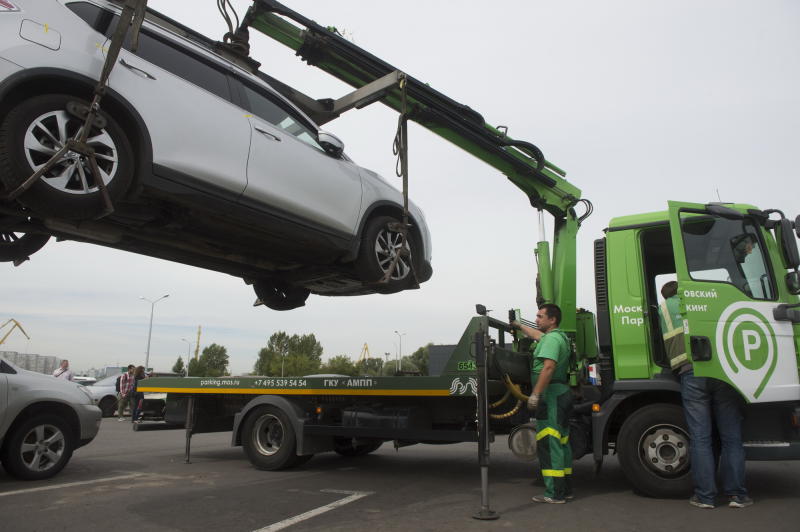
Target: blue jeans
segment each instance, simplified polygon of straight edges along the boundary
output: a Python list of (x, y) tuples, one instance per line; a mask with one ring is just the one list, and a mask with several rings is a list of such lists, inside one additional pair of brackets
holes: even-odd
[(683, 406), (691, 441), (690, 448), (691, 470), (694, 483), (695, 496), (703, 503), (713, 504), (717, 492), (715, 479), (716, 473), (716, 462), (712, 445), (712, 427), (716, 426), (722, 445), (719, 467), (719, 471), (723, 493), (729, 496), (735, 495), (746, 496), (745, 479), (745, 456), (741, 433), (743, 401), (738, 392), (727, 383), (713, 378), (697, 377), (691, 370), (680, 375)]

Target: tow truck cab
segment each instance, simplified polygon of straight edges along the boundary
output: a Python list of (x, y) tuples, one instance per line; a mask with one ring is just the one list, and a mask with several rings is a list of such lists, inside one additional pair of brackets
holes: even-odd
[[(800, 459), (800, 380), (798, 376), (800, 345), (800, 274), (795, 231), (800, 237), (800, 227), (778, 211), (761, 211), (750, 205), (694, 204), (669, 201), (668, 211), (612, 219), (604, 238), (595, 241), (595, 264), (598, 335), (602, 406), (592, 419), (593, 449), (597, 461), (612, 448), (620, 452), (625, 424), (642, 408), (660, 405), (680, 407), (680, 386), (668, 363), (659, 323), (658, 306), (663, 299), (659, 291), (667, 281), (677, 281), (687, 354), (692, 362), (695, 375), (721, 379), (736, 388), (746, 401), (743, 435), (748, 459)], [(651, 464), (650, 471), (663, 479), (675, 478), (684, 463), (685, 424), (671, 427), (661, 418), (664, 408), (644, 417), (636, 439), (641, 448), (631, 450)], [(646, 431), (659, 434), (668, 444), (659, 448), (666, 454), (648, 456)]]

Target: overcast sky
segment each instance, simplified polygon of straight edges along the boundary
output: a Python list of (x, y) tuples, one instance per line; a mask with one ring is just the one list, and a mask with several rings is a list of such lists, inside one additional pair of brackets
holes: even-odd
[[(793, 217), (800, 212), (797, 155), (800, 126), (800, 3), (790, 0), (549, 1), (459, 2), (406, 1), (401, 4), (367, 1), (324, 2), (287, 0), (286, 5), (325, 26), (333, 25), (359, 46), (481, 113), (489, 124), (508, 126), (511, 137), (535, 143), (595, 205), (594, 215), (584, 223), (579, 238), (578, 305), (594, 309), (592, 244), (613, 217), (666, 209), (666, 200), (748, 202), (763, 208), (780, 208)], [(198, 325), (203, 327), (201, 346), (214, 342), (227, 347), (233, 374), (251, 372), (258, 352), (273, 332), (314, 333), (324, 348), (324, 357), (345, 354), (357, 359), (365, 342), (373, 356), (396, 355), (401, 331), (403, 355), (427, 343), (456, 343), (474, 312), (474, 303), (483, 303), (502, 319), (513, 306), (533, 318), (537, 216), (525, 196), (497, 171), (415, 124), (410, 132), (410, 196), (425, 211), (433, 240), (433, 278), (419, 289), (398, 294), (337, 298), (311, 296), (304, 308), (284, 313), (252, 306), (255, 295), (239, 278), (85, 244), (54, 241), (20, 267), (0, 263), (0, 319), (17, 318), (31, 336), (30, 342), (15, 331), (1, 348), (70, 358), (73, 368), (144, 362), (151, 304), (139, 299), (171, 295), (156, 305), (150, 361), (156, 370), (167, 371), (195, 338)], [(359, 164), (393, 179), (395, 162), (391, 150), (397, 115), (379, 103), (324, 126), (344, 140), (347, 153)], [(335, 79), (301, 62), (292, 52), (253, 31), (251, 52), (265, 71), (314, 97), (339, 97), (350, 90)], [(149, 5), (209, 36), (220, 39), (226, 29), (213, 1), (150, 0)], [(249, 2), (233, 1), (241, 16)]]

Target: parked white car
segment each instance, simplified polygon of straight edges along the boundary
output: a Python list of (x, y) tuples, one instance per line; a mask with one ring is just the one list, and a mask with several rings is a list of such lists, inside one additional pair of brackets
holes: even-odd
[[(94, 221), (102, 206), (99, 189), (83, 155), (71, 153), (14, 202), (0, 203), (0, 260), (23, 262), (52, 236), (93, 243), (232, 274), (252, 284), (259, 299), (272, 309), (287, 310), (303, 305), (310, 293), (333, 296), (398, 292), (430, 279), (431, 241), (422, 211), (412, 203), (409, 207), (411, 228), (407, 242), (401, 245), (402, 194), (376, 174), (357, 165), (344, 154), (342, 141), (325, 131), (269, 84), (266, 74), (249, 72), (213, 52), (213, 41), (151, 10), (141, 31), (137, 52), (125, 46), (111, 75), (99, 122), (89, 137), (116, 210), (113, 215)], [(91, 98), (120, 9), (109, 1), (13, 0), (0, 3), (0, 183), (8, 193), (40, 167), (83, 126), (79, 110)]]
[(51, 376), (24, 370), (5, 360), (0, 358), (0, 459), (6, 471), (15, 477), (26, 480), (37, 480), (51, 477), (63, 469), (70, 459), (74, 450), (91, 442), (100, 430), (101, 414), (86, 387), (73, 382)]
[(86, 388), (92, 396), (94, 403), (100, 408), (103, 417), (110, 417), (114, 415), (117, 407), (117, 396), (116, 383), (117, 379), (121, 374), (109, 376), (102, 379), (91, 385), (87, 385)]

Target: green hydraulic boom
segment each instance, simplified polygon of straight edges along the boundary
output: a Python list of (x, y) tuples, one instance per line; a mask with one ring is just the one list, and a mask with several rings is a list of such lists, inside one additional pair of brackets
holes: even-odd
[[(353, 93), (337, 100), (328, 99), (316, 100), (274, 78), (258, 72), (279, 91), (301, 108), (320, 125), (332, 120), (348, 109), (362, 107), (378, 100), (411, 120), (453, 143), (497, 169), (528, 196), (532, 206), (541, 211), (548, 211), (554, 218), (553, 258), (551, 262), (549, 245), (542, 229), (536, 251), (539, 274), (539, 302), (554, 302), (565, 310), (561, 329), (575, 332), (575, 314), (568, 310), (576, 308), (576, 237), (580, 222), (591, 213), (591, 202), (580, 198), (580, 190), (564, 179), (565, 172), (547, 160), (534, 144), (509, 137), (504, 129), (488, 125), (478, 112), (451, 99), (422, 82), (405, 74), (342, 37), (334, 28), (326, 28), (273, 0), (255, 0), (232, 38), (231, 49), (244, 53), (248, 48), (248, 28), (252, 28), (289, 47), (308, 64), (321, 69), (355, 88)], [(581, 217), (576, 216), (575, 207), (580, 202), (586, 209)], [(544, 220), (540, 215), (540, 230)]]

